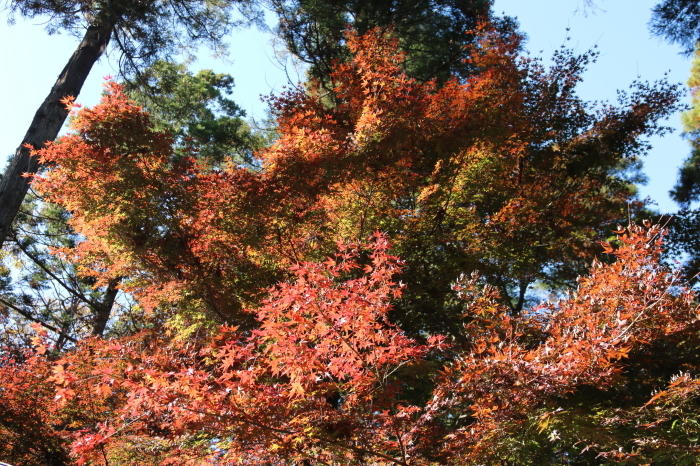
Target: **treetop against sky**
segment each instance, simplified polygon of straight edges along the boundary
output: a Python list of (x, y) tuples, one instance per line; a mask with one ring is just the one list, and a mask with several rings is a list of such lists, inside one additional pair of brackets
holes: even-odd
[[(582, 2), (548, 0), (526, 3), (513, 0), (496, 0), (493, 10), (517, 17), (528, 38), (526, 46), (535, 56), (541, 52), (545, 60), (564, 43), (580, 52), (596, 46), (601, 53), (597, 63), (591, 65), (580, 87), (580, 95), (587, 100), (615, 99), (616, 89), (626, 89), (634, 79), (654, 81), (669, 72), (670, 82), (686, 82), (690, 67), (689, 58), (678, 54), (682, 48), (651, 37), (647, 26), (655, 0), (612, 0), (597, 2), (599, 9), (589, 9), (585, 15)], [(0, 115), (0, 155), (8, 155), (14, 152), (16, 135), (23, 133), (42, 99), (75, 46), (76, 39), (68, 35), (47, 36), (40, 20), (25, 21), (20, 18), (15, 26), (0, 26), (0, 43), (5, 44), (0, 50), (0, 60), (12, 66), (0, 75), (0, 85), (11, 90), (6, 97), (10, 111)], [(249, 115), (259, 119), (265, 117), (265, 106), (259, 96), (281, 91), (284, 86), (297, 84), (301, 76), (290, 63), (286, 70), (281, 69), (269, 34), (254, 27), (233, 32), (230, 37), (230, 62), (212, 57), (210, 52), (203, 51), (195, 62), (190, 65), (193, 70), (208, 68), (233, 75), (236, 85), (233, 98)], [(690, 150), (687, 143), (680, 138), (680, 116), (670, 118), (668, 124), (676, 128), (676, 132), (661, 138), (652, 138), (653, 149), (644, 161), (649, 184), (641, 187), (641, 193), (659, 203), (659, 210), (667, 212), (677, 209), (666, 193), (674, 186), (679, 165)], [(116, 59), (114, 55), (101, 60), (99, 66), (91, 73), (78, 101), (87, 106), (98, 102), (104, 76), (115, 75)], [(268, 22), (272, 25), (272, 16), (268, 15)]]

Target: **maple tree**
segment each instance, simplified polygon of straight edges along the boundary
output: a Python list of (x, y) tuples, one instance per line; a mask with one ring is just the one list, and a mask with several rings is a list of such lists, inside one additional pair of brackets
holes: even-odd
[[(138, 76), (140, 70), (160, 58), (169, 58), (200, 43), (222, 52), (223, 37), (233, 27), (243, 23), (260, 22), (260, 11), (254, 3), (242, 1), (185, 1), (173, 0), (144, 2), (139, 0), (111, 1), (57, 0), (10, 0), (5, 3), (11, 24), (16, 15), (27, 18), (44, 17), (47, 31), (52, 34), (62, 31), (77, 32), (82, 39), (62, 70), (49, 93), (38, 109), (28, 129), (0, 181), (0, 245), (4, 242), (29, 188), (25, 173), (35, 173), (39, 170), (38, 159), (30, 157), (29, 146), (39, 148), (56, 138), (68, 115), (68, 111), (60, 101), (66, 97), (77, 97), (93, 66), (107, 50), (111, 42), (120, 53), (119, 68), (124, 76)], [(233, 18), (236, 11), (243, 19)]]
[(339, 66), (335, 74), (337, 105), (327, 109), (324, 93), (292, 93), (276, 102), (281, 139), (262, 155), (263, 161), (292, 184), (298, 182), (305, 189), (319, 188), (314, 208), (327, 219), (306, 226), (307, 242), (363, 237), (376, 229), (389, 232), (400, 256), (407, 261), (409, 292), (422, 293), (408, 300), (425, 306), (421, 309), (403, 307), (406, 317), (401, 323), (423, 329), (435, 322), (434, 315), (442, 315), (438, 322), (444, 324), (458, 316), (443, 315), (450, 305), (441, 299), (449, 290), (449, 285), (459, 274), (478, 269), (486, 280), (497, 286), (516, 314), (523, 308), (528, 288), (539, 280), (550, 286), (568, 282), (585, 269), (583, 260), (595, 251), (594, 239), (608, 226), (626, 218), (630, 209), (638, 207), (631, 184), (639, 157), (646, 148), (641, 135), (665, 131), (657, 122), (674, 107), (679, 89), (662, 83), (658, 89), (642, 83), (616, 107), (611, 105), (596, 109), (576, 98), (575, 89), (582, 71), (595, 55), (576, 56), (564, 50), (555, 54), (553, 67), (546, 71), (537, 60), (518, 57), (519, 37), (512, 35), (504, 42), (496, 31), (485, 31), (465, 59), (479, 72), (463, 81), (453, 80), (441, 87), (435, 82), (422, 83), (405, 75), (401, 67), (405, 56), (391, 36), (351, 37), (348, 44), (356, 53), (353, 63)]
[[(420, 345), (387, 320), (390, 302), (404, 287), (393, 277), (400, 271), (401, 261), (388, 254), (388, 241), (378, 233), (368, 245), (341, 245), (336, 255), (322, 263), (305, 262), (293, 268), (294, 278), (276, 287), (255, 314), (261, 325), (251, 332), (224, 325), (182, 340), (173, 327), (151, 329), (117, 342), (89, 342), (56, 362), (50, 380), (58, 384), (58, 399), (64, 403), (108, 403), (110, 412), (106, 419), (72, 435), (72, 452), (82, 462), (132, 464), (190, 464), (304, 461), (323, 464), (491, 464), (535, 462), (558, 465), (557, 458), (568, 457), (571, 464), (586, 464), (599, 458), (636, 463), (662, 457), (679, 464), (697, 457), (693, 436), (697, 382), (688, 372), (697, 369), (698, 309), (693, 292), (679, 285), (678, 278), (660, 263), (663, 229), (633, 226), (619, 233), (620, 247), (606, 246), (606, 252), (617, 256), (613, 264), (594, 263), (590, 273), (568, 297), (515, 317), (498, 301), (495, 288), (479, 284), (478, 277), (464, 278), (454, 285), (456, 294), (468, 304), (472, 320), (462, 328), (471, 345), (457, 349), (438, 336)], [(421, 403), (412, 402), (410, 374), (417, 369), (431, 375), (433, 382)], [(89, 353), (100, 365), (85, 365), (85, 355)], [(371, 260), (362, 266), (363, 249)]]
[[(54, 332), (60, 327), (57, 337), (63, 344), (74, 340), (86, 332), (100, 335), (105, 332), (107, 321), (119, 322), (117, 327), (138, 328), (138, 313), (123, 293), (118, 300), (117, 279), (112, 280), (103, 287), (95, 287), (94, 278), (81, 276), (70, 262), (49, 252), (54, 248), (71, 247), (79, 239), (67, 223), (69, 213), (56, 204), (47, 204), (33, 191), (25, 201), (10, 233), (6, 260), (11, 259), (12, 268), (19, 272), (11, 278), (8, 269), (0, 301), (15, 316), (45, 325)], [(244, 112), (229, 98), (233, 85), (233, 77), (202, 69), (197, 75), (188, 72), (184, 66), (162, 61), (158, 61), (142, 72), (140, 83), (128, 83), (126, 92), (146, 109), (157, 128), (167, 128), (174, 133), (176, 154), (181, 154), (180, 148), (190, 147), (196, 139), (197, 158), (204, 165), (222, 163), (225, 154), (240, 163), (250, 163), (252, 148), (261, 145), (262, 138), (252, 132), (243, 120)], [(120, 331), (112, 324), (110, 332)]]
[[(80, 426), (91, 425), (103, 419), (109, 408), (108, 404), (98, 403), (85, 391), (69, 389), (68, 393), (80, 397), (80, 403), (57, 403), (55, 383), (68, 383), (71, 375), (62, 373), (62, 366), (56, 366), (56, 356), (60, 348), (60, 342), (52, 342), (48, 337), (47, 330), (37, 323), (31, 324), (35, 332), (30, 344), (20, 341), (28, 334), (17, 327), (4, 312), (0, 319), (3, 336), (1, 344), (0, 373), (3, 377), (2, 394), (0, 401), (0, 454), (3, 460), (15, 465), (45, 465), (68, 466), (76, 463), (69, 452), (71, 438)], [(74, 367), (94, 364), (93, 360), (78, 354), (82, 359), (72, 360)], [(82, 349), (89, 351), (85, 344)]]
[[(484, 70), (464, 82), (452, 81), (440, 88), (433, 82), (421, 83), (403, 74), (396, 41), (382, 34), (350, 38), (357, 53), (355, 63), (340, 65), (337, 73), (339, 105), (327, 108), (321, 95), (292, 92), (275, 102), (280, 138), (259, 156), (264, 170), (256, 171), (234, 164), (206, 173), (189, 156), (175, 163), (171, 138), (155, 129), (149, 119), (113, 86), (104, 104), (78, 114), (73, 125), (79, 131), (43, 153), (46, 164), (59, 163), (36, 184), (53, 200), (73, 212), (72, 226), (88, 239), (70, 253), (82, 257), (84, 273), (101, 275), (100, 284), (119, 276), (135, 276), (129, 291), (147, 283), (146, 295), (158, 287), (173, 298), (201, 299), (212, 312), (225, 319), (261, 297), (257, 290), (275, 282), (291, 262), (325, 255), (339, 239), (361, 240), (376, 229), (388, 232), (408, 266), (407, 283), (430, 298), (406, 300), (404, 325), (414, 325), (413, 333), (428, 329), (431, 323), (450, 326), (460, 319), (459, 305), (452, 308), (453, 315), (432, 319), (450, 306), (443, 300), (458, 273), (479, 269), (486, 280), (499, 287), (516, 314), (523, 308), (528, 287), (538, 280), (551, 284), (573, 279), (595, 248), (593, 241), (606, 225), (625, 217), (635, 195), (623, 173), (645, 149), (641, 135), (664, 131), (656, 122), (674, 108), (677, 91), (671, 86), (651, 87), (643, 84), (619, 107), (607, 106), (594, 113), (572, 93), (588, 57), (561, 53), (549, 74), (535, 62), (518, 58), (518, 37), (502, 42), (495, 32), (486, 34), (473, 54), (473, 66)], [(423, 309), (410, 309), (410, 301), (428, 303)]]
[[(591, 464), (601, 459), (642, 464), (663, 453), (669, 461), (692, 460), (698, 455), (694, 437), (698, 311), (695, 296), (662, 261), (663, 229), (650, 225), (616, 229), (617, 239), (601, 247), (596, 241), (639, 203), (631, 186), (635, 167), (646, 146), (641, 136), (665, 131), (658, 121), (673, 110), (678, 91), (673, 85), (640, 83), (617, 104), (594, 108), (575, 97), (575, 86), (592, 56), (558, 52), (550, 69), (519, 55), (520, 37), (483, 26), (473, 33), (479, 38), (464, 55), (475, 72), (464, 79), (420, 82), (404, 73), (398, 40), (383, 31), (347, 35), (353, 60), (336, 64), (333, 106), (317, 86), (308, 92), (291, 91), (272, 101), (279, 128), (275, 143), (257, 152), (257, 163), (246, 167), (230, 156), (214, 167), (198, 162), (196, 144), (181, 145), (111, 81), (99, 106), (75, 110), (71, 133), (36, 153), (48, 170), (33, 179), (38, 192), (71, 213), (69, 223), (81, 240), (53, 251), (100, 287), (118, 279), (120, 288), (134, 296), (143, 311), (140, 329), (112, 338), (88, 338), (60, 351), (44, 331), (32, 340), (37, 350), (0, 364), (10, 394), (25, 389), (12, 381), (33, 379), (34, 403), (21, 406), (16, 395), (0, 406), (0, 439), (32, 434), (78, 464)], [(525, 294), (536, 280), (560, 291), (562, 284), (578, 284), (560, 300), (529, 305)], [(27, 415), (23, 408), (45, 416), (41, 436), (11, 420)], [(31, 464), (34, 451), (11, 451), (18, 464)], [(9, 339), (2, 351), (18, 355)]]

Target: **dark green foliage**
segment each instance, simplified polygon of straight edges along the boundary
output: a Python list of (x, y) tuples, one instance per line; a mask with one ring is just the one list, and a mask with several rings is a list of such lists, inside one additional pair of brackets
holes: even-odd
[(652, 11), (652, 18), (649, 25), (653, 34), (666, 39), (670, 42), (682, 45), (684, 54), (691, 54), (695, 47), (696, 42), (700, 39), (700, 1), (696, 0), (664, 0), (655, 6)]
[(690, 155), (684, 162), (679, 171), (678, 180), (675, 187), (670, 192), (672, 198), (681, 205), (686, 207), (693, 201), (697, 201), (700, 196), (700, 147), (697, 147), (697, 141), (691, 141), (692, 150)]
[[(322, 82), (328, 87), (332, 87), (328, 79), (334, 60), (344, 61), (348, 59), (349, 53), (345, 45), (345, 32), (350, 26), (361, 35), (374, 27), (392, 28), (399, 39), (401, 48), (407, 55), (404, 67), (409, 75), (420, 80), (438, 79), (442, 81), (455, 74), (462, 75), (468, 72), (468, 66), (463, 60), (463, 49), (474, 37), (467, 32), (473, 30), (479, 19), (489, 19), (492, 1), (488, 0), (414, 0), (404, 1), (382, 0), (361, 1), (355, 0), (333, 0), (329, 1), (309, 0), (272, 0), (275, 10), (279, 17), (278, 33), (291, 53), (302, 61), (310, 65), (309, 76)], [(501, 28), (514, 28), (514, 22), (510, 19), (502, 20)]]
[(680, 205), (687, 208), (691, 202), (696, 201), (700, 198), (700, 102), (697, 92), (700, 87), (700, 57), (696, 54), (688, 81), (688, 85), (690, 89), (692, 97), (692, 107), (682, 115), (682, 120), (684, 132), (690, 143), (691, 147), (691, 153), (679, 171), (679, 177), (675, 187), (670, 192), (673, 199)]
[(697, 209), (685, 208), (673, 214), (668, 224), (669, 228), (669, 233), (667, 237), (667, 248), (674, 259), (682, 262), (684, 277), (693, 283), (697, 283), (697, 275), (700, 271), (700, 210)]
[(246, 113), (229, 97), (233, 90), (235, 80), (228, 74), (217, 74), (210, 70), (203, 70), (195, 74), (188, 71), (186, 65), (162, 61), (158, 61), (143, 72), (138, 84), (130, 83), (127, 91), (136, 102), (147, 110), (159, 130), (167, 130), (174, 136), (181, 153), (191, 147), (196, 146), (198, 156), (202, 162), (215, 166), (227, 160), (237, 163), (251, 164), (253, 160), (253, 151), (263, 145), (263, 138), (255, 135), (244, 119)]
[(690, 205), (700, 199), (700, 103), (697, 92), (700, 85), (700, 56), (696, 53), (688, 83), (692, 97), (692, 107), (682, 114), (683, 131), (691, 146), (691, 152), (679, 170), (678, 179), (675, 186), (670, 192), (671, 197), (681, 206), (681, 210), (673, 215), (669, 222), (668, 249), (678, 260), (682, 260), (685, 277), (695, 283), (700, 269), (700, 210)]

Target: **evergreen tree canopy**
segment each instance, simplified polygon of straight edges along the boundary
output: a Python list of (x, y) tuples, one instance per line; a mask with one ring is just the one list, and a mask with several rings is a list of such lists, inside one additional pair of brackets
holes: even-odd
[(670, 233), (668, 239), (670, 250), (678, 257), (684, 259), (684, 273), (693, 282), (697, 282), (697, 275), (700, 271), (700, 211), (691, 205), (700, 199), (700, 96), (698, 92), (700, 88), (700, 51), (696, 51), (688, 84), (691, 94), (691, 108), (682, 114), (682, 121), (685, 135), (690, 145), (691, 151), (679, 170), (676, 184), (670, 192), (672, 199), (681, 207), (680, 211), (674, 214), (670, 225)]
[(691, 75), (687, 82), (691, 93), (691, 108), (682, 114), (682, 120), (684, 132), (691, 145), (691, 153), (680, 169), (677, 183), (670, 193), (673, 199), (682, 206), (687, 208), (691, 202), (696, 201), (700, 198), (700, 96), (698, 92), (700, 88), (700, 50), (695, 56), (691, 70)]
[(158, 61), (141, 73), (141, 79), (128, 85), (126, 90), (130, 96), (147, 111), (159, 130), (168, 131), (172, 134), (180, 148), (180, 156), (189, 148), (196, 147), (197, 155), (201, 162), (219, 166), (224, 161), (253, 164), (253, 151), (263, 145), (262, 138), (253, 134), (248, 124), (244, 119), (246, 113), (230, 98), (234, 85), (234, 79), (229, 75), (215, 73), (211, 70), (201, 70), (197, 74), (187, 71), (186, 65), (163, 61)]
[(657, 36), (664, 38), (670, 42), (678, 44), (683, 48), (683, 52), (687, 54), (691, 54), (695, 48), (695, 44), (700, 38), (700, 1), (696, 0), (663, 0), (653, 8), (650, 26), (652, 33)]
[[(348, 26), (362, 34), (376, 27), (392, 29), (399, 41), (402, 51), (408, 55), (403, 65), (408, 75), (424, 81), (435, 77), (443, 82), (454, 74), (463, 75), (469, 71), (469, 64), (464, 61), (463, 48), (473, 40), (473, 30), (479, 20), (488, 20), (491, 15), (492, 0), (409, 0), (405, 1), (383, 0), (333, 0), (329, 1), (309, 0), (273, 0), (272, 4), (279, 18), (278, 32), (290, 52), (302, 61), (310, 65), (309, 77), (323, 81), (328, 80), (335, 61), (346, 61), (351, 57), (344, 37)], [(504, 28), (514, 28), (514, 21), (507, 18), (500, 24)]]

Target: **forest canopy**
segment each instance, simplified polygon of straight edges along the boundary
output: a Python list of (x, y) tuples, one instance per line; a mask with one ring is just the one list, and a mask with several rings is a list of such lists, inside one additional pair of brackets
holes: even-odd
[(234, 77), (209, 70), (194, 73), (174, 61), (154, 60), (138, 70), (139, 81), (107, 80), (101, 103), (83, 108), (69, 95), (60, 102), (70, 114), (69, 133), (40, 147), (28, 147), (39, 171), (28, 175), (32, 188), (7, 234), (0, 296), (0, 460), (16, 465), (492, 465), (695, 464), (698, 458), (700, 340), (698, 299), (683, 270), (671, 267), (665, 247), (677, 245), (678, 222), (642, 220), (651, 213), (636, 191), (648, 136), (666, 134), (665, 120), (680, 108), (681, 87), (673, 83), (636, 81), (612, 103), (587, 102), (576, 91), (597, 53), (558, 49), (548, 64), (523, 52), (523, 35), (512, 18), (493, 16), (489, 2), (388, 1), (330, 3), (332, 15), (317, 2), (273, 2), (281, 21), (278, 32), (290, 51), (309, 64), (307, 82), (270, 98), (270, 128), (252, 126), (231, 96)]

